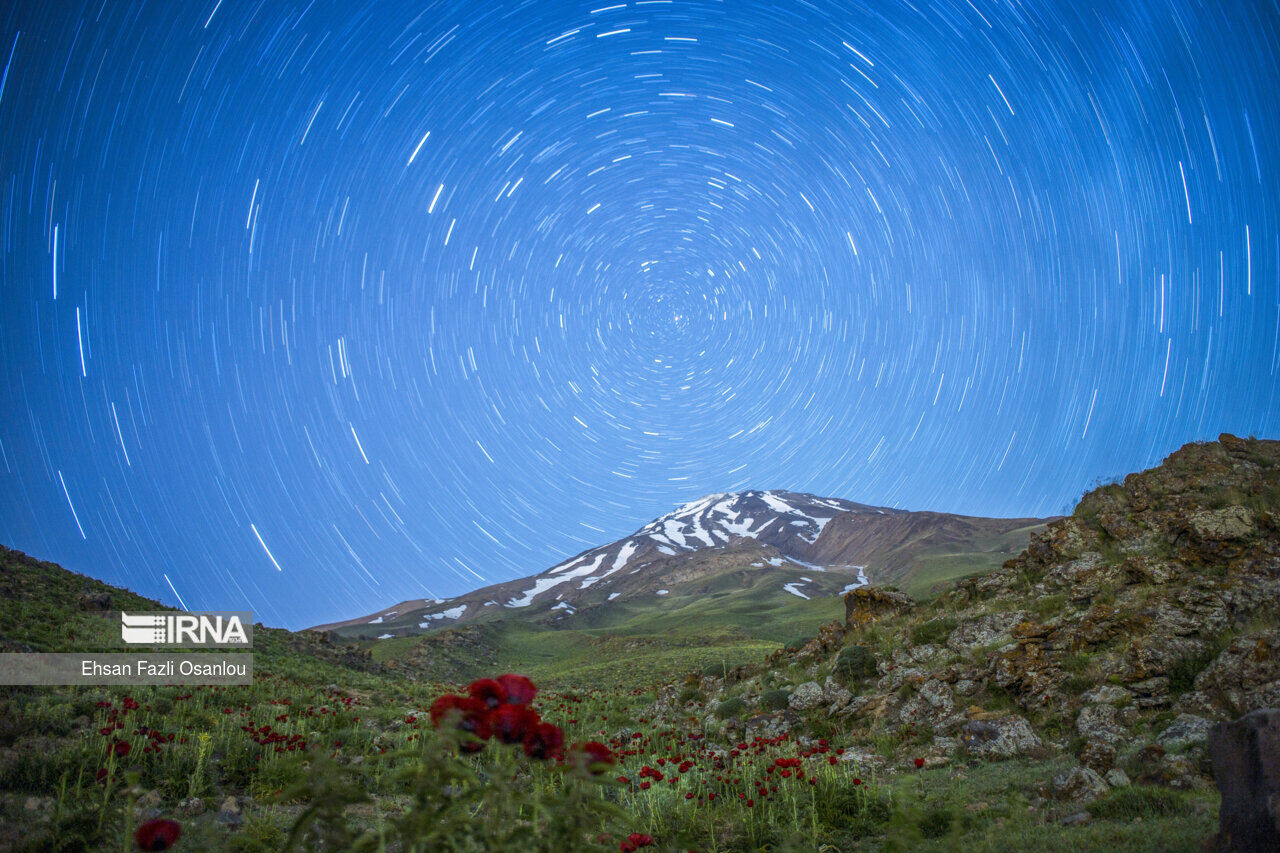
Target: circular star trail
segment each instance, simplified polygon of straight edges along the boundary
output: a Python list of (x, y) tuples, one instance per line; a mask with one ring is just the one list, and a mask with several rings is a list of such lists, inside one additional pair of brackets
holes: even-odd
[(190, 609), (250, 607), (269, 623), (301, 627), (424, 595), (444, 596), (538, 571), (705, 493), (776, 487), (904, 508), (1019, 516), (1062, 512), (1094, 480), (1149, 466), (1187, 440), (1280, 431), (1280, 242), (1277, 237), (1280, 14), (1272, 3), (776, 2), (691, 0), (381, 3), (251, 2), (52, 4), (19, 0), (0, 11), (0, 371), (0, 536), (6, 544)]

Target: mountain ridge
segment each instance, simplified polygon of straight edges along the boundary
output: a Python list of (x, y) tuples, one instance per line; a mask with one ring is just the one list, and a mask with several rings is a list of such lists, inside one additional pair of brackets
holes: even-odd
[[(710, 494), (675, 508), (618, 540), (585, 550), (537, 574), (494, 584), (447, 599), (410, 599), (361, 617), (321, 624), (309, 630), (335, 631), (349, 638), (373, 640), (407, 636), (474, 621), (512, 617), (561, 623), (584, 608), (605, 609), (643, 597), (670, 595), (677, 585), (692, 593), (709, 591), (721, 576), (757, 571), (776, 574), (778, 592), (803, 598), (839, 595), (870, 581), (894, 582), (929, 576), (928, 568), (944, 577), (997, 566), (1024, 545), (1029, 534), (1049, 521), (1037, 518), (996, 519), (882, 507), (785, 490), (748, 490)], [(950, 560), (951, 570), (937, 570)]]

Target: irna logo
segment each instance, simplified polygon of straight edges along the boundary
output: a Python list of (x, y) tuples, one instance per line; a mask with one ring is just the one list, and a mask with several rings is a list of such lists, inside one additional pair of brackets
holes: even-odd
[(244, 623), (247, 618), (252, 625), (250, 614), (221, 612), (191, 613), (160, 613), (130, 614), (121, 611), (121, 637), (126, 644), (209, 646), (250, 646), (250, 639)]

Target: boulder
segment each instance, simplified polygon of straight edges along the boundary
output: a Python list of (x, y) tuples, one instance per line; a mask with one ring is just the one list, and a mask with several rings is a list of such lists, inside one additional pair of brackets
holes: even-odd
[(1206, 541), (1236, 540), (1247, 538), (1255, 532), (1255, 525), (1253, 517), (1249, 510), (1242, 506), (1235, 505), (1216, 510), (1202, 510), (1191, 513), (1189, 520), (1192, 530), (1199, 539)]
[(1116, 762), (1117, 752), (1114, 745), (1097, 739), (1093, 739), (1086, 742), (1080, 751), (1079, 758), (1082, 765), (1101, 774), (1105, 774), (1113, 768)]
[(952, 650), (960, 653), (994, 644), (998, 642), (1009, 642), (1011, 638), (1011, 630), (1017, 625), (1027, 619), (1028, 614), (1023, 612), (1000, 612), (987, 614), (963, 622), (954, 629), (947, 641), (947, 646)]
[(1124, 704), (1132, 700), (1132, 693), (1125, 688), (1115, 685), (1103, 683), (1081, 695), (1083, 701), (1090, 704)]
[(1205, 743), (1208, 737), (1209, 731), (1213, 724), (1211, 720), (1191, 714), (1183, 713), (1177, 716), (1170, 725), (1157, 736), (1157, 742), (1167, 750), (1183, 749)]
[(788, 704), (793, 711), (802, 712), (810, 710), (822, 703), (824, 695), (823, 687), (815, 681), (800, 683), (788, 698)]
[(848, 629), (857, 630), (886, 616), (890, 616), (911, 611), (915, 606), (914, 600), (899, 591), (873, 586), (862, 586), (845, 595), (846, 614), (845, 623)]
[(1245, 635), (1232, 640), (1227, 647), (1195, 680), (1196, 691), (1207, 694), (1214, 703), (1237, 715), (1268, 707), (1280, 707), (1280, 628)]
[(1045, 749), (1043, 743), (1032, 730), (1026, 719), (1016, 714), (993, 719), (971, 719), (960, 728), (960, 738), (971, 756), (988, 760), (1001, 760)]
[(1221, 794), (1220, 825), (1214, 849), (1221, 851), (1280, 851), (1280, 709), (1272, 708), (1253, 712), (1235, 721), (1214, 726), (1209, 735), (1209, 747), (1215, 780)]
[(1076, 730), (1082, 737), (1114, 745), (1125, 738), (1126, 733), (1119, 720), (1119, 714), (1115, 706), (1109, 704), (1088, 705), (1080, 710), (1076, 722)]
[(1049, 794), (1055, 799), (1072, 801), (1091, 800), (1106, 793), (1109, 789), (1101, 775), (1088, 767), (1076, 766), (1055, 776), (1050, 783)]

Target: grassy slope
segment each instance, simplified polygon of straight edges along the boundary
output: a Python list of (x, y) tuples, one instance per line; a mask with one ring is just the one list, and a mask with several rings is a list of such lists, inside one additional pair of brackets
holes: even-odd
[[(779, 573), (752, 572), (739, 579), (724, 576), (714, 579), (709, 592), (694, 592), (674, 584), (669, 595), (657, 596), (564, 620), (565, 628), (512, 619), (459, 629), (479, 638), (490, 654), (478, 655), (474, 671), (458, 660), (434, 675), (462, 680), (498, 669), (524, 672), (538, 680), (561, 687), (640, 687), (715, 663), (758, 661), (784, 643), (802, 636), (813, 636), (821, 624), (843, 617), (843, 600), (831, 595), (807, 600), (780, 591)], [(440, 645), (441, 631), (425, 636), (366, 642), (378, 662), (421, 658)]]

